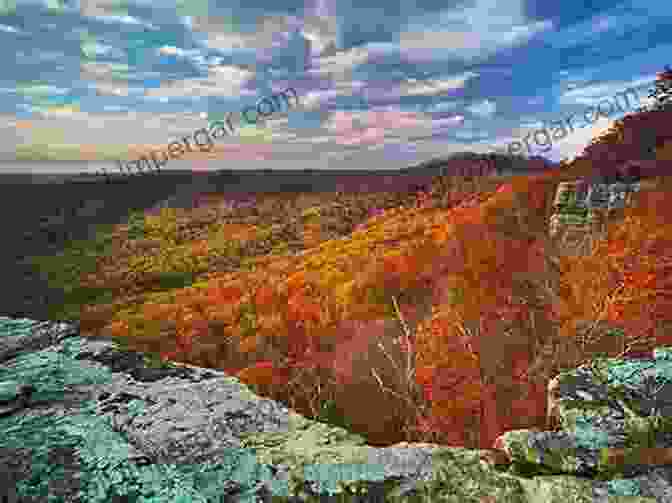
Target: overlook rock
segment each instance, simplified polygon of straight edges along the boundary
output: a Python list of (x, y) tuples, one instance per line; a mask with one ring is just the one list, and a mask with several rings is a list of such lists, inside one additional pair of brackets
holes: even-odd
[(3, 501), (126, 502), (416, 502), (533, 503), (614, 501), (619, 502), (672, 502), (671, 471), (667, 466), (646, 464), (617, 470), (605, 448), (655, 447), (663, 456), (646, 460), (662, 461), (672, 438), (665, 426), (670, 410), (663, 397), (670, 389), (665, 375), (672, 375), (672, 360), (662, 348), (649, 360), (599, 362), (607, 383), (580, 369), (557, 377), (549, 388), (550, 411), (560, 429), (545, 431), (519, 430), (501, 435), (493, 450), (475, 450), (426, 444), (399, 444), (384, 448), (368, 447), (363, 438), (339, 428), (307, 419), (276, 402), (253, 394), (244, 384), (220, 371), (176, 364), (166, 368), (151, 368), (140, 353), (120, 351), (112, 340), (81, 338), (76, 325), (0, 317), (0, 485)]

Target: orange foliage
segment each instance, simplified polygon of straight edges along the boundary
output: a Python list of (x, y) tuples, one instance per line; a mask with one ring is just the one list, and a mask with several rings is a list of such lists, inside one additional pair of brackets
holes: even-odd
[[(417, 429), (440, 434), (446, 443), (490, 448), (495, 437), (507, 429), (539, 426), (546, 413), (545, 381), (526, 377), (541, 336), (575, 337), (582, 323), (601, 318), (628, 330), (630, 338), (655, 334), (659, 343), (672, 338), (658, 329), (672, 318), (670, 282), (672, 228), (663, 193), (640, 193), (638, 207), (626, 211), (623, 221), (611, 227), (607, 238), (587, 257), (562, 257), (558, 271), (548, 272), (547, 214), (559, 179), (601, 170), (613, 162), (633, 158), (632, 148), (622, 145), (610, 152), (613, 142), (623, 142), (631, 129), (647, 127), (663, 119), (649, 117), (625, 120), (615, 130), (589, 148), (587, 155), (561, 173), (514, 177), (495, 192), (466, 198), (457, 206), (446, 209), (429, 208), (427, 197), (418, 197), (420, 209), (404, 208), (384, 212), (362, 230), (340, 240), (321, 242), (318, 226), (303, 228), (304, 241), (321, 246), (300, 256), (258, 260), (254, 272), (242, 271), (211, 278), (205, 289), (183, 289), (171, 301), (147, 303), (134, 318), (113, 323), (115, 333), (129, 333), (133, 327), (171, 322), (174, 329), (173, 342), (165, 347), (170, 354), (187, 353), (219, 323), (223, 334), (238, 341), (237, 351), (262, 360), (239, 366), (238, 378), (278, 394), (293, 371), (318, 362), (339, 380), (338, 405), (352, 415), (353, 424), (385, 441), (399, 440), (399, 417), (391, 418), (383, 424), (370, 414), (371, 407), (387, 415), (387, 407), (404, 405), (384, 395), (370, 373), (373, 364), (388, 364), (377, 341), (402, 358), (410, 350), (416, 366), (415, 380), (430, 402), (430, 415), (417, 418)], [(418, 322), (411, 343), (399, 344), (401, 329), (390, 308), (392, 298), (399, 298), (403, 317)], [(543, 296), (546, 280), (554, 279), (559, 285), (553, 302)], [(403, 388), (389, 367), (385, 382), (397, 391)], [(275, 360), (266, 353), (271, 340), (276, 347)], [(431, 314), (423, 313), (419, 305), (428, 299)], [(661, 132), (653, 143), (664, 144)], [(334, 343), (327, 351), (320, 344)]]
[(272, 361), (260, 361), (238, 372), (235, 376), (243, 382), (248, 383), (256, 387), (261, 391), (268, 392), (276, 387), (286, 386), (289, 376), (286, 368), (282, 368), (274, 365)]
[(316, 302), (303, 292), (298, 292), (289, 298), (287, 304), (289, 319), (304, 323), (310, 322), (318, 324), (320, 320), (321, 307), (320, 304)]
[(651, 191), (638, 194), (635, 207), (626, 209), (624, 219), (619, 225), (612, 227), (605, 240), (587, 257), (566, 258), (563, 265), (565, 273), (563, 278), (570, 293), (571, 312), (566, 314), (563, 334), (572, 334), (577, 320), (588, 320), (601, 319), (621, 328), (626, 332), (628, 341), (641, 340), (632, 347), (638, 353), (651, 350), (654, 346), (672, 343), (672, 337), (660, 329), (672, 320), (672, 285), (670, 276), (672, 261), (672, 220), (660, 204), (665, 193)]
[[(503, 386), (516, 386), (518, 400), (508, 399), (509, 408), (525, 409), (530, 422), (544, 415), (545, 401), (538, 384), (517, 381), (529, 360), (531, 340), (520, 339), (510, 346), (497, 348), (498, 343), (489, 341), (490, 337), (501, 337), (502, 329), (509, 326), (526, 326), (528, 313), (526, 309), (514, 301), (519, 286), (516, 275), (534, 275), (535, 270), (540, 271), (542, 263), (539, 245), (528, 238), (529, 229), (515, 229), (505, 221), (522, 199), (511, 186), (500, 189), (496, 195), (480, 206), (479, 211), (467, 209), (458, 215), (458, 223), (451, 222), (451, 240), (442, 248), (447, 253), (434, 255), (433, 260), (443, 260), (441, 279), (435, 286), (435, 302), (444, 303), (449, 292), (462, 291), (458, 303), (451, 302), (432, 318), (432, 324), (420, 332), (422, 343), (419, 356), (419, 366), (437, 365), (442, 371), (443, 379), (452, 383), (446, 389), (435, 376), (431, 390), (433, 413), (436, 417), (470, 416), (466, 411), (480, 411), (481, 447), (489, 447), (496, 436), (512, 426), (512, 417), (504, 412), (503, 402), (507, 401)], [(533, 203), (539, 209), (545, 207), (552, 192), (544, 184), (535, 186), (531, 181), (518, 181), (516, 190), (537, 190)], [(532, 215), (527, 222), (530, 227), (542, 225)]]
[(254, 299), (257, 312), (261, 314), (270, 314), (277, 306), (277, 300), (278, 298), (274, 289), (267, 285), (263, 285), (256, 291)]

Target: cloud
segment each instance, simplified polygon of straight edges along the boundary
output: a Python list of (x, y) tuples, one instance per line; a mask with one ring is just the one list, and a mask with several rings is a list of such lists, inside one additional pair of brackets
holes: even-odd
[(361, 65), (367, 62), (369, 58), (369, 52), (367, 48), (363, 47), (354, 47), (330, 56), (326, 56), (314, 59), (315, 64), (315, 68), (308, 70), (308, 74), (323, 76), (331, 76), (333, 77), (342, 76), (356, 66)]
[[(58, 144), (138, 143), (163, 146), (173, 139), (190, 135), (207, 121), (230, 112), (236, 115), (246, 101), (294, 87), (301, 105), (293, 114), (279, 113), (255, 127), (239, 127), (241, 134), (219, 139), (217, 145), (244, 145), (236, 155), (251, 162), (265, 158), (271, 169), (279, 159), (289, 168), (302, 159), (309, 165), (320, 159), (389, 167), (394, 159), (405, 165), (413, 159), (467, 150), (491, 149), (484, 136), (513, 141), (544, 125), (535, 114), (553, 114), (560, 119), (633, 86), (653, 83), (655, 75), (637, 76), (630, 82), (618, 80), (641, 62), (650, 73), (670, 48), (659, 43), (655, 52), (639, 53), (642, 37), (665, 23), (643, 19), (654, 10), (625, 3), (558, 31), (551, 31), (556, 18), (531, 17), (530, 4), (521, 0), (450, 0), (437, 7), (425, 2), (387, 4), (382, 11), (338, 0), (306, 0), (298, 10), (275, 5), (264, 13), (254, 1), (235, 6), (180, 0), (176, 6), (144, 0), (79, 0), (81, 7), (32, 23), (0, 25), (0, 35), (16, 45), (16, 67), (9, 62), (0, 97), (23, 120), (34, 110), (40, 121), (50, 120), (69, 135)], [(593, 131), (588, 125), (558, 144), (558, 148), (577, 149), (587, 144)], [(547, 47), (571, 47), (595, 42), (595, 50), (553, 54)], [(595, 67), (597, 55), (618, 45), (619, 55)], [(266, 150), (248, 150), (259, 143), (273, 144)], [(659, 7), (657, 12), (665, 17), (671, 8)], [(626, 36), (632, 26), (639, 31)]]
[(557, 141), (550, 150), (542, 155), (554, 160), (559, 160), (563, 158), (571, 159), (582, 152), (584, 148), (590, 144), (593, 139), (608, 131), (612, 126), (614, 121), (601, 116), (596, 122), (589, 127), (574, 129), (574, 132), (567, 135), (564, 139)]
[[(639, 12), (632, 10), (626, 1), (610, 9), (606, 12), (601, 12), (590, 18), (557, 31), (548, 33), (543, 37), (544, 43), (555, 50), (572, 48), (583, 45), (595, 45), (601, 40), (613, 40), (619, 37), (636, 31), (650, 24), (652, 15), (641, 11), (646, 9), (644, 2), (637, 5)], [(660, 18), (667, 16), (663, 11), (657, 11), (654, 15)]]
[(407, 80), (406, 83), (401, 85), (401, 92), (406, 95), (410, 96), (429, 95), (434, 95), (441, 94), (445, 92), (463, 88), (468, 81), (473, 78), (479, 75), (471, 71), (466, 73), (449, 79), (441, 80), (434, 80), (428, 79), (421, 81), (415, 81)]
[(359, 92), (367, 86), (363, 81), (354, 81), (344, 80), (335, 82), (332, 89), (321, 89), (312, 91), (308, 91), (302, 94), (301, 100), (302, 109), (307, 111), (314, 110), (318, 110), (324, 108), (328, 103), (333, 103), (336, 98), (340, 96), (351, 96)]
[(237, 49), (248, 49), (261, 50), (286, 46), (290, 34), (295, 28), (297, 24), (297, 19), (291, 16), (279, 15), (267, 15), (258, 17), (256, 25), (246, 32), (230, 17), (216, 16), (193, 16), (191, 23), (191, 27), (194, 31), (206, 33), (206, 43), (209, 48), (226, 50)]
[(450, 112), (456, 109), (462, 103), (454, 101), (444, 101), (428, 106), (422, 106), (422, 109), (426, 112), (432, 112), (436, 113), (445, 112)]
[(189, 51), (173, 46), (161, 46), (157, 52), (162, 55), (175, 56), (187, 56), (192, 54), (196, 51)]
[(482, 117), (487, 118), (491, 117), (496, 111), (496, 105), (494, 102), (487, 100), (467, 107), (467, 109), (474, 114)]
[(8, 25), (2, 24), (0, 24), (0, 31), (2, 31), (8, 33), (26, 33), (22, 30), (16, 29), (17, 28)]
[(311, 56), (315, 57), (322, 56), (327, 57), (337, 55), (337, 23), (334, 17), (307, 16), (304, 20), (304, 25), (300, 33), (311, 42)]
[(86, 58), (94, 59), (101, 56), (109, 58), (115, 58), (122, 59), (126, 57), (126, 53), (122, 50), (111, 45), (100, 43), (93, 37), (83, 35), (80, 47), (81, 47), (81, 54)]
[(128, 4), (126, 0), (79, 0), (79, 10), (82, 16), (90, 17), (103, 18), (107, 16), (112, 16), (127, 15), (127, 6)]
[(310, 110), (315, 110), (320, 109), (325, 102), (338, 96), (344, 94), (335, 89), (328, 90), (311, 91), (305, 94), (302, 98), (302, 103), (305, 109)]
[(136, 25), (153, 30), (158, 30), (157, 27), (150, 23), (144, 22), (137, 18), (132, 16), (126, 15), (120, 16), (112, 15), (110, 16), (97, 16), (94, 18), (102, 22), (111, 23), (116, 23), (124, 25)]
[[(575, 104), (587, 106), (593, 106), (598, 104), (601, 99), (610, 99), (628, 89), (644, 87), (648, 85), (652, 85), (656, 78), (656, 75), (650, 75), (627, 82), (622, 81), (616, 82), (608, 82), (583, 86), (574, 88), (561, 94), (558, 99), (559, 103), (567, 105), (570, 104)], [(638, 93), (641, 100), (647, 93)]]
[(130, 75), (130, 68), (127, 64), (121, 63), (111, 63), (96, 61), (82, 61), (80, 64), (80, 79), (89, 88), (94, 90), (96, 95), (101, 96), (128, 96), (132, 94), (140, 95), (144, 93), (144, 88), (138, 87), (130, 86), (128, 82)]
[(431, 138), (437, 131), (455, 128), (462, 125), (464, 117), (458, 116), (435, 120), (414, 112), (404, 112), (388, 110), (375, 110), (360, 112), (348, 112), (338, 111), (333, 113), (325, 128), (334, 133), (334, 141), (339, 144), (348, 145), (376, 143), (396, 138), (407, 141), (411, 138)]
[(149, 89), (146, 90), (146, 95), (153, 97), (173, 97), (196, 96), (214, 96), (237, 97), (243, 93), (243, 85), (254, 76), (254, 73), (240, 67), (229, 65), (209, 68), (207, 78), (201, 78), (185, 79), (164, 84), (157, 88)]
[(455, 58), (467, 60), (485, 57), (502, 49), (524, 44), (537, 34), (551, 29), (553, 25), (548, 21), (529, 21), (524, 14), (525, 3), (520, 0), (476, 0), (472, 6), (466, 8), (462, 6), (456, 8), (421, 16), (410, 21), (399, 35), (399, 45), (402, 50), (413, 52), (432, 50), (443, 53)]

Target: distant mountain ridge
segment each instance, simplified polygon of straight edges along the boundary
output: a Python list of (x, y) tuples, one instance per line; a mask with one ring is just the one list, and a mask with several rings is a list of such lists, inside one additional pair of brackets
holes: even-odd
[(531, 173), (558, 168), (560, 164), (540, 156), (522, 157), (496, 153), (482, 154), (471, 152), (459, 152), (443, 157), (439, 157), (424, 161), (412, 167), (411, 169), (439, 169), (442, 175), (465, 176), (496, 176)]

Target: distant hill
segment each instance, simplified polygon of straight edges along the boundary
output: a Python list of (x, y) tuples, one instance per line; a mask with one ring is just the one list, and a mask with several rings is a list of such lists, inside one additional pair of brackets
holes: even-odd
[(522, 174), (538, 172), (559, 167), (559, 164), (540, 156), (523, 157), (497, 153), (483, 154), (468, 152), (459, 152), (443, 157), (439, 157), (419, 163), (411, 169), (436, 169), (443, 175), (466, 176), (507, 176), (513, 174)]

